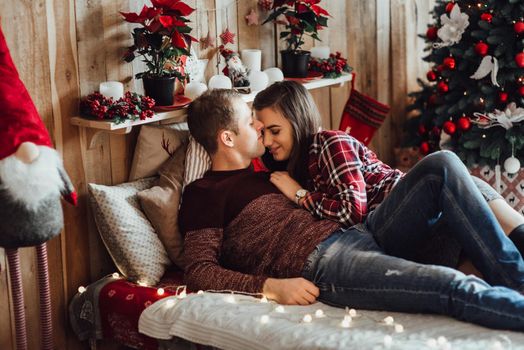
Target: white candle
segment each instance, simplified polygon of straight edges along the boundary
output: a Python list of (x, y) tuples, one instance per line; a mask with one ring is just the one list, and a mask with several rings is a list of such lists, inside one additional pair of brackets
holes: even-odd
[(107, 81), (109, 82), (104, 82), (100, 83), (99, 90), (99, 91), (104, 97), (108, 98), (112, 98), (116, 101), (124, 96), (124, 85), (121, 83), (117, 81)]
[(261, 50), (255, 49), (245, 49), (241, 51), (241, 58), (243, 63), (245, 67), (252, 71), (260, 71), (261, 69)]
[(316, 58), (325, 59), (329, 58), (330, 52), (330, 48), (327, 46), (320, 46), (316, 47), (313, 47), (311, 50), (311, 56)]

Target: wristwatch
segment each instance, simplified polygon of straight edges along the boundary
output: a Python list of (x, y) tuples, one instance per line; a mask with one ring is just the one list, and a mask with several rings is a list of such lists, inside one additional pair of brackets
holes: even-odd
[(299, 204), (300, 199), (304, 198), (308, 193), (309, 192), (305, 189), (302, 188), (298, 190), (297, 191), (295, 195), (295, 201), (298, 206)]

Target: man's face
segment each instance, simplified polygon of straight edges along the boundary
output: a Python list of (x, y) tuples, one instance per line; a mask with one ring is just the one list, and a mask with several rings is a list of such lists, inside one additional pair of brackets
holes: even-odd
[(253, 113), (249, 106), (241, 98), (237, 98), (232, 102), (238, 124), (238, 135), (235, 135), (235, 148), (239, 153), (247, 158), (251, 159), (259, 157), (263, 155), (265, 150), (263, 145), (262, 130), (263, 126), (262, 123), (255, 118)]

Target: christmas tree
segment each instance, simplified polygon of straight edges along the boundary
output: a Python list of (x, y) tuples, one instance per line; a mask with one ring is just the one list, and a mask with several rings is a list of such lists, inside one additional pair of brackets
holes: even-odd
[(427, 82), (419, 80), (422, 90), (411, 94), (415, 101), (408, 109), (415, 115), (407, 121), (408, 140), (406, 144), (419, 146), (422, 153), (426, 154), (441, 149), (451, 149), (469, 166), (476, 164), (494, 166), (502, 163), (508, 173), (517, 173), (524, 158), (524, 0), (510, 0), (450, 1), (438, 0), (432, 14), (435, 22), (429, 26), (425, 35), (421, 35), (426, 41), (429, 54), (423, 59), (433, 64), (427, 75)]

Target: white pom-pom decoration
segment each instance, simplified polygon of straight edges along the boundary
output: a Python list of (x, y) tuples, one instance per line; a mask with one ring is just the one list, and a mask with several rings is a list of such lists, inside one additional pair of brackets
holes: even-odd
[(520, 170), (520, 166), (521, 166), (520, 162), (516, 157), (512, 156), (508, 158), (507, 158), (504, 163), (504, 168), (507, 173), (512, 174), (516, 173)]
[(184, 95), (192, 100), (196, 99), (198, 97), (208, 89), (206, 85), (203, 83), (194, 81), (187, 84), (184, 90)]
[(272, 67), (265, 70), (264, 71), (267, 75), (269, 80), (268, 82), (268, 86), (271, 85), (275, 82), (282, 81), (284, 80), (284, 76), (282, 70), (277, 67)]
[(232, 83), (230, 78), (224, 75), (215, 75), (210, 78), (208, 85), (209, 89), (231, 89), (232, 87)]

